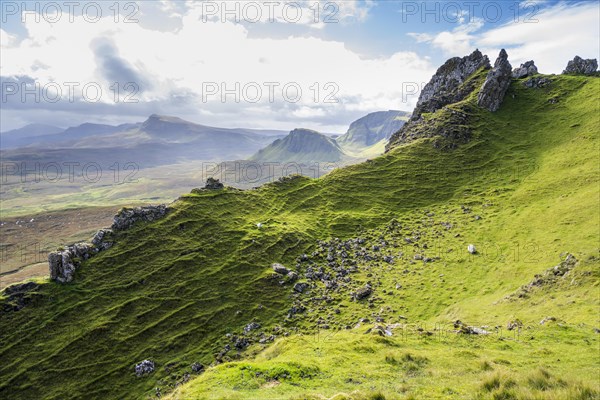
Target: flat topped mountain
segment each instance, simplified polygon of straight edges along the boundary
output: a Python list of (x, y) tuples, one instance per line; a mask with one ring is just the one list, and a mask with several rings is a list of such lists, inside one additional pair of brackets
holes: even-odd
[(311, 161), (320, 162), (334, 162), (339, 161), (344, 157), (344, 153), (335, 140), (314, 130), (304, 129), (293, 129), (286, 138), (278, 139), (265, 148), (256, 153), (251, 159), (255, 161), (284, 162), (307, 162)]
[(358, 148), (370, 146), (382, 140), (387, 140), (394, 133), (402, 127), (410, 115), (409, 112), (393, 110), (381, 111), (370, 113), (351, 123), (350, 127), (346, 133), (337, 139), (337, 142), (343, 147)]

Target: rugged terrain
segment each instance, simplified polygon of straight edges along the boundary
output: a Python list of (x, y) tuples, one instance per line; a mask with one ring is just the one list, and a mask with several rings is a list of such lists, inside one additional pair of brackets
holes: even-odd
[(196, 189), (169, 205), (165, 216), (153, 221), (139, 221), (122, 230), (122, 217), (142, 212), (123, 209), (108, 239), (112, 246), (87, 260), (75, 259), (73, 281), (67, 284), (39, 280), (4, 292), (0, 312), (0, 364), (0, 397), (14, 399), (112, 398), (233, 399), (393, 399), (397, 398), (598, 399), (599, 298), (598, 197), (599, 105), (600, 79), (589, 75), (530, 76), (507, 79), (503, 56), (494, 68), (478, 54), (454, 61), (432, 79), (436, 86), (418, 105), (409, 122), (392, 138), (385, 154), (371, 161), (339, 169), (321, 178), (291, 177), (247, 191), (230, 188)]

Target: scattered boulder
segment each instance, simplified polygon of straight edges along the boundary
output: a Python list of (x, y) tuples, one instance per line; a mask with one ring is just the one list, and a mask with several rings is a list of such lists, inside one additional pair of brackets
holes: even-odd
[(275, 272), (282, 275), (286, 275), (290, 272), (286, 267), (281, 264), (277, 263), (272, 264), (273, 271)]
[(196, 362), (191, 365), (192, 372), (199, 373), (203, 371), (204, 370), (204, 366), (201, 364), (197, 362)]
[(485, 81), (480, 90), (478, 97), (478, 105), (492, 112), (497, 111), (502, 103), (507, 90), (510, 85), (512, 76), (512, 67), (508, 60), (508, 56), (505, 50), (503, 48), (500, 52), (498, 57), (495, 62), (494, 67), (488, 74)]
[(579, 56), (575, 56), (574, 59), (568, 62), (567, 66), (563, 72), (563, 74), (576, 75), (593, 75), (596, 73), (598, 66), (597, 59), (583, 59)]
[(356, 300), (360, 300), (364, 299), (368, 297), (372, 294), (372, 290), (371, 286), (368, 284), (364, 287), (359, 289), (355, 292), (353, 296)]
[(143, 360), (143, 361), (135, 365), (135, 372), (137, 377), (140, 377), (151, 373), (154, 372), (155, 368), (155, 363), (151, 360)]
[(235, 348), (239, 350), (243, 350), (244, 349), (250, 345), (250, 341), (247, 338), (243, 337), (235, 337), (234, 340), (234, 344)]
[(253, 321), (244, 327), (244, 332), (247, 333), (248, 333), (253, 330), (259, 329), (262, 326), (258, 323)]
[(293, 289), (295, 292), (302, 293), (309, 287), (308, 283), (304, 282), (299, 282), (294, 285)]
[(456, 320), (453, 327), (457, 329), (456, 333), (461, 334), (482, 335), (486, 335), (490, 333), (486, 330), (482, 328), (468, 325), (459, 320)]
[(299, 277), (297, 273), (293, 271), (290, 271), (287, 275), (288, 280), (291, 282), (295, 282)]
[(224, 184), (219, 181), (219, 179), (214, 179), (213, 177), (209, 177), (206, 182), (204, 189), (211, 190), (219, 190), (224, 188)]
[(121, 231), (129, 228), (138, 221), (152, 221), (164, 217), (168, 211), (167, 205), (162, 204), (161, 205), (151, 206), (146, 206), (131, 208), (123, 208), (115, 215), (111, 229), (114, 231)]
[(548, 322), (555, 322), (557, 320), (556, 318), (551, 316), (547, 316), (540, 321), (540, 325), (543, 325), (547, 323)]
[(520, 65), (520, 67), (513, 69), (512, 73), (512, 77), (518, 79), (524, 78), (530, 76), (532, 76), (538, 73), (538, 70), (534, 63), (534, 61), (528, 61), (523, 64)]

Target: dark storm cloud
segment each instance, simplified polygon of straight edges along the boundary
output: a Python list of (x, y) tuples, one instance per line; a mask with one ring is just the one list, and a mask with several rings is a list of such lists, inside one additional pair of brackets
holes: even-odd
[(103, 38), (94, 40), (91, 45), (94, 52), (98, 68), (101, 75), (109, 81), (118, 83), (122, 86), (128, 83), (134, 83), (138, 85), (140, 94), (152, 88), (150, 81), (143, 76), (137, 71), (124, 59), (120, 57), (118, 49), (114, 43), (108, 39)]

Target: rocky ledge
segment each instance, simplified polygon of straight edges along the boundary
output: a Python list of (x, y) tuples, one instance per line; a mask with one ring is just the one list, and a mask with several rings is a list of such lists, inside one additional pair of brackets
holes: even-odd
[(48, 260), (50, 276), (51, 280), (61, 283), (68, 283), (72, 281), (76, 270), (80, 266), (81, 262), (90, 258), (99, 252), (109, 249), (114, 243), (114, 232), (125, 230), (129, 228), (139, 221), (152, 221), (164, 217), (169, 210), (167, 206), (163, 205), (138, 207), (134, 208), (123, 208), (115, 216), (111, 228), (104, 228), (99, 230), (89, 242), (81, 242), (64, 247), (52, 252), (48, 256)]

